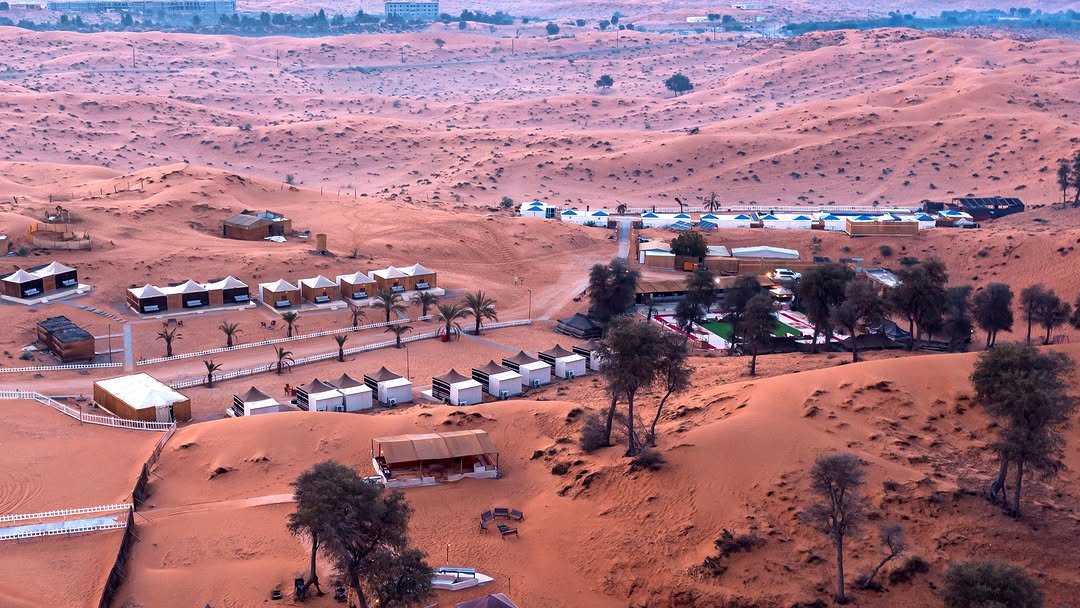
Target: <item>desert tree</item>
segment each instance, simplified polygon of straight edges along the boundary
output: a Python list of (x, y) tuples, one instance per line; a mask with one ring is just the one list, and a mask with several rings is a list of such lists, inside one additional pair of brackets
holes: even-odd
[(173, 357), (173, 341), (181, 339), (182, 336), (178, 333), (178, 328), (174, 327), (175, 328), (167, 328), (163, 329), (156, 334), (156, 339), (164, 341), (166, 349), (166, 357)]
[(761, 348), (769, 344), (777, 327), (777, 321), (775, 314), (777, 309), (776, 304), (768, 293), (759, 293), (749, 300), (740, 322), (740, 333), (744, 342), (744, 347), (750, 351), (751, 359), (748, 373), (752, 376), (756, 376), (756, 361)]
[(295, 360), (291, 352), (280, 346), (275, 348), (276, 358), (275, 368), (278, 375), (282, 374), (286, 368), (291, 368)]
[(448, 340), (452, 338), (454, 333), (461, 334), (462, 332), (460, 322), (468, 316), (468, 310), (461, 304), (455, 303), (453, 304), (438, 304), (437, 307), (439, 320), (443, 325), (436, 331), (437, 335), (445, 335)]
[(1061, 188), (1062, 196), (1062, 203), (1063, 207), (1067, 203), (1068, 191), (1072, 184), (1072, 170), (1068, 159), (1061, 158), (1059, 162), (1057, 170), (1057, 185)]
[(904, 526), (896, 523), (886, 523), (879, 526), (879, 540), (885, 552), (881, 559), (869, 573), (858, 581), (861, 588), (871, 588), (877, 575), (886, 564), (904, 553), (907, 548)]
[(725, 310), (729, 313), (728, 318), (732, 326), (732, 346), (738, 345), (742, 326), (741, 319), (750, 300), (762, 291), (758, 278), (751, 274), (744, 274), (736, 277), (731, 287), (726, 290), (723, 300)]
[(964, 286), (950, 287), (947, 292), (943, 329), (946, 337), (948, 338), (950, 351), (965, 351), (970, 340), (973, 327), (973, 321), (971, 315), (971, 287), (965, 284)]
[(701, 268), (689, 274), (686, 278), (686, 294), (677, 304), (675, 310), (675, 318), (678, 326), (689, 334), (693, 324), (703, 322), (717, 297), (717, 287), (715, 275), (709, 269)]
[(373, 606), (413, 606), (432, 597), (431, 579), (432, 571), (425, 563), (423, 554), (409, 545), (408, 524), (412, 511), (402, 494), (385, 490), (382, 486), (366, 482), (351, 468), (332, 462), (320, 464), (310, 471), (315, 479), (298, 479), (294, 489), (296, 500), (296, 518), (290, 517), (289, 524), (297, 523), (297, 533), (309, 536), (314, 532), (318, 541), (317, 551), (326, 557), (356, 596), (362, 608)]
[(1078, 296), (1075, 304), (1073, 308), (1073, 311), (1070, 317), (1069, 322), (1074, 328), (1080, 329), (1080, 296)]
[(975, 402), (985, 410), (997, 426), (997, 440), (990, 445), (999, 459), (999, 472), (986, 494), (993, 503), (1004, 493), (1004, 485), (1010, 468), (1015, 471), (1012, 501), (1008, 511), (1015, 517), (1021, 516), (1021, 497), (1025, 469), (1041, 473), (1049, 479), (1064, 468), (1063, 455), (1064, 438), (1061, 432), (1077, 409), (1078, 399), (1070, 394), (1069, 381), (1075, 369), (1075, 363), (1067, 354), (1056, 351), (1041, 351), (1030, 345), (1005, 344), (980, 355), (971, 377), (976, 393)]
[(611, 88), (614, 84), (614, 80), (610, 75), (604, 74), (597, 79), (595, 83), (596, 88), (606, 90)]
[(670, 252), (677, 256), (691, 257), (699, 260), (708, 254), (708, 244), (706, 238), (700, 231), (694, 230), (688, 230), (683, 232), (671, 240), (670, 245)]
[(825, 335), (826, 349), (832, 336), (832, 322), (831, 311), (843, 302), (847, 285), (854, 277), (854, 270), (844, 265), (832, 263), (808, 268), (803, 274), (796, 289), (799, 303), (814, 327), (814, 334), (812, 348), (815, 353), (818, 348), (817, 341), (821, 333)]
[(433, 42), (440, 49), (441, 49), (445, 46), (446, 42), (444, 39), (440, 38), (436, 38)]
[(1013, 292), (1008, 285), (1000, 283), (992, 283), (982, 290), (975, 294), (972, 301), (975, 321), (987, 334), (986, 349), (992, 348), (996, 343), (997, 334), (1001, 331), (1011, 331), (1014, 321), (1012, 309)]
[(1073, 202), (1073, 207), (1080, 206), (1080, 150), (1077, 150), (1074, 154), (1071, 162), (1070, 183), (1075, 191)]
[(673, 333), (664, 333), (659, 348), (659, 355), (656, 372), (656, 382), (663, 395), (658, 404), (657, 409), (647, 435), (648, 445), (656, 447), (656, 428), (668, 399), (672, 396), (686, 391), (691, 387), (694, 368), (688, 364), (689, 351), (685, 340)]
[(560, 28), (556, 23), (552, 22), (548, 22), (545, 27), (546, 34), (553, 36), (559, 34)]
[(865, 513), (865, 502), (860, 492), (865, 476), (864, 466), (857, 457), (848, 453), (830, 453), (818, 457), (810, 471), (810, 489), (818, 497), (818, 501), (810, 505), (804, 513), (808, 521), (821, 532), (829, 537), (836, 549), (837, 571), (835, 601), (842, 604), (847, 602), (844, 581), (844, 542), (847, 535), (856, 531)]
[(351, 321), (352, 328), (358, 328), (361, 321), (365, 319), (366, 313), (365, 308), (351, 303), (348, 306), (348, 310)]
[(981, 561), (957, 562), (951, 564), (945, 574), (942, 596), (946, 608), (1042, 608), (1045, 599), (1037, 581), (1018, 568), (1007, 564), (990, 560)]
[(390, 323), (392, 315), (405, 313), (406, 309), (404, 302), (403, 296), (388, 286), (377, 291), (374, 297), (372, 307), (385, 311), (385, 322)]
[(908, 321), (908, 330), (911, 335), (909, 350), (913, 350), (930, 327), (941, 327), (941, 321), (946, 305), (948, 277), (943, 263), (934, 258), (927, 261), (904, 267), (897, 271), (898, 284), (889, 290), (887, 301), (888, 308)]
[(715, 212), (720, 209), (721, 205), (717, 193), (713, 191), (703, 199), (704, 207), (708, 212)]
[(595, 264), (590, 271), (587, 290), (590, 300), (590, 316), (601, 323), (606, 323), (616, 316), (624, 314), (634, 303), (635, 291), (640, 276), (639, 272), (630, 268), (625, 260), (616, 258), (607, 264)]
[(858, 362), (858, 331), (864, 325), (878, 321), (884, 316), (884, 305), (882, 299), (876, 290), (867, 281), (850, 281), (845, 289), (845, 299), (840, 305), (833, 308), (831, 317), (831, 321), (834, 327), (843, 328), (848, 334), (851, 340), (852, 356), (852, 362)]
[(483, 324), (484, 320), (497, 321), (498, 319), (495, 308), (496, 300), (489, 298), (481, 289), (475, 292), (466, 294), (464, 303), (469, 315), (474, 319), (474, 335), (479, 335)]
[(395, 338), (395, 347), (400, 349), (402, 346), (402, 336), (406, 333), (413, 331), (413, 327), (405, 324), (397, 324), (386, 327), (385, 331), (394, 334)]
[(237, 334), (242, 333), (238, 323), (228, 322), (224, 322), (217, 328), (226, 336), (227, 340), (226, 347), (228, 348), (234, 346), (234, 338)]
[(281, 316), (287, 327), (287, 337), (292, 337), (294, 332), (299, 327), (295, 324), (299, 318), (299, 314), (297, 312), (289, 311), (281, 314)]
[(639, 390), (653, 383), (657, 373), (663, 338), (662, 330), (655, 324), (639, 321), (625, 316), (614, 319), (609, 326), (605, 339), (600, 349), (600, 355), (604, 362), (602, 370), (607, 379), (613, 398), (608, 414), (605, 429), (609, 444), (618, 397), (625, 397), (627, 404), (628, 446), (626, 455), (635, 456), (639, 448), (634, 429), (635, 422), (634, 411), (635, 399)]
[(418, 291), (413, 295), (411, 300), (414, 305), (419, 305), (421, 308), (421, 316), (427, 317), (430, 307), (436, 304), (438, 299), (434, 293), (424, 290), (426, 291)]
[(221, 364), (216, 363), (212, 360), (205, 360), (203, 361), (207, 374), (206, 376), (207, 380), (207, 387), (212, 389), (213, 385), (214, 374), (222, 368)]
[(348, 339), (348, 336), (343, 334), (339, 334), (334, 336), (334, 340), (338, 348), (338, 362), (344, 362), (344, 346)]
[(349, 468), (332, 461), (324, 461), (314, 465), (299, 475), (297, 479), (290, 483), (293, 490), (293, 499), (297, 509), (287, 517), (287, 530), (294, 536), (307, 539), (311, 545), (308, 574), (303, 587), (304, 592), (313, 585), (321, 596), (322, 593), (317, 572), (317, 556), (319, 552), (321, 533), (330, 526), (336, 513), (338, 493), (342, 491), (355, 473)]
[(1045, 287), (1041, 284), (1035, 284), (1024, 288), (1020, 292), (1018, 300), (1026, 322), (1026, 342), (1031, 344), (1032, 330), (1041, 302), (1046, 293)]
[(1035, 318), (1045, 331), (1043, 344), (1050, 344), (1052, 330), (1065, 324), (1070, 318), (1072, 311), (1071, 305), (1059, 297), (1051, 288), (1043, 294), (1036, 306)]
[(675, 93), (676, 97), (685, 92), (693, 90), (694, 86), (688, 77), (680, 73), (677, 73), (664, 81), (664, 84), (667, 89)]

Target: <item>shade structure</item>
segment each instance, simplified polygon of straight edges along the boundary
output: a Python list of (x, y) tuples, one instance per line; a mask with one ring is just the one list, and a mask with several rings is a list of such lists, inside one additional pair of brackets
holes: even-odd
[(243, 393), (234, 395), (233, 402), (233, 406), (230, 408), (232, 417), (237, 417), (257, 415), (272, 413), (280, 411), (281, 405), (277, 400), (257, 388), (253, 386)]
[(380, 456), (390, 465), (396, 464), (440, 460), (470, 456), (497, 454), (497, 450), (484, 430), (466, 430), (450, 432), (379, 437), (372, 439), (374, 455)]
[(141, 373), (95, 381), (94, 386), (94, 399), (103, 408), (120, 417), (135, 420), (164, 422), (189, 420), (191, 416), (190, 409), (190, 399), (147, 374)]

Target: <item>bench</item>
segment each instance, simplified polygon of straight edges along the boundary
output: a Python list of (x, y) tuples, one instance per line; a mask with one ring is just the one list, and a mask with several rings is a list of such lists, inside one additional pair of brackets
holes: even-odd
[(494, 508), (494, 517), (509, 518), (510, 516), (510, 512), (509, 508)]
[(519, 536), (517, 528), (512, 528), (504, 524), (500, 524), (497, 526), (501, 534), (501, 538), (505, 539), (505, 537), (510, 535)]

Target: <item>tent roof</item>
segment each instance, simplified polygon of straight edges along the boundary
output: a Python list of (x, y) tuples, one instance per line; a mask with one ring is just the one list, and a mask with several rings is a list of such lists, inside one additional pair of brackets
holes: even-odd
[(418, 263), (405, 268), (398, 269), (410, 276), (429, 275), (435, 274), (435, 272), (425, 267)]
[(773, 258), (798, 259), (800, 253), (796, 250), (769, 246), (754, 246), (750, 247), (732, 248), (730, 253), (735, 257), (754, 257)]
[(312, 382), (296, 388), (310, 394), (308, 395), (334, 391), (335, 387), (323, 382), (316, 378)]
[(505, 360), (520, 365), (538, 362), (539, 360), (529, 355), (523, 351), (519, 351), (515, 356), (506, 358)]
[(344, 373), (338, 378), (329, 383), (335, 387), (340, 389), (362, 387), (368, 388), (364, 382), (357, 380), (346, 373)]
[(297, 291), (299, 288), (284, 280), (284, 279), (280, 279), (272, 283), (268, 283), (260, 284), (260, 286), (268, 291), (276, 293), (291, 291)]
[(442, 375), (434, 377), (433, 380), (437, 380), (445, 382), (448, 384), (454, 384), (472, 379), (461, 374), (454, 369), (451, 369), (450, 371)]
[(602, 327), (600, 325), (582, 313), (576, 313), (570, 317), (564, 319), (560, 319), (557, 323), (570, 327), (586, 331), (593, 330)]
[(49, 264), (35, 271), (34, 274), (40, 277), (56, 275), (74, 271), (75, 269), (58, 262), (54, 261)]
[(338, 286), (335, 282), (331, 281), (323, 275), (319, 275), (315, 277), (299, 280), (300, 284), (312, 288), (329, 288)]
[(602, 346), (602, 342), (595, 339), (593, 339), (577, 345), (575, 347), (590, 351), (590, 352), (599, 350)]
[(208, 289), (226, 289), (245, 288), (249, 286), (241, 281), (230, 275), (223, 279), (204, 285)]
[(242, 402), (247, 403), (257, 402), (274, 399), (257, 388), (253, 386), (242, 394), (236, 395)]
[(376, 382), (382, 382), (402, 378), (402, 376), (389, 370), (385, 367), (381, 367), (379, 370), (372, 374), (366, 374), (365, 377), (370, 378)]
[(550, 356), (554, 358), (559, 358), (569, 356), (575, 354), (567, 350), (557, 343), (555, 346), (550, 349), (539, 352), (542, 354)]
[(177, 292), (186, 294), (191, 293), (205, 292), (207, 289), (200, 284), (188, 278), (188, 280), (177, 286)]
[(509, 369), (497, 363), (493, 360), (489, 360), (488, 363), (480, 367), (472, 368), (476, 371), (491, 375), (503, 373), (510, 371)]
[(496, 593), (464, 602), (457, 603), (455, 608), (518, 608), (506, 595), (500, 593)]
[(98, 381), (94, 383), (135, 409), (146, 409), (186, 401), (188, 398), (145, 373), (141, 373)]
[(375, 281), (365, 274), (359, 271), (352, 274), (346, 275), (339, 275), (336, 277), (339, 283), (344, 282), (355, 285), (360, 284), (368, 284), (375, 283)]
[(566, 215), (570, 216), (574, 215), (578, 215), (577, 211), (573, 209), (568, 209), (563, 211), (560, 215)]
[(142, 287), (129, 289), (129, 292), (139, 299), (153, 297), (160, 297), (165, 295), (165, 294), (152, 285), (147, 284)]
[(375, 270), (371, 272), (371, 275), (384, 279), (399, 278), (410, 276), (395, 267), (391, 266), (384, 269)]
[(249, 226), (254, 225), (268, 218), (262, 218), (258, 216), (245, 213), (240, 213), (230, 217), (225, 220), (226, 224), (241, 226)]
[(373, 443), (377, 445), (376, 453), (382, 456), (388, 464), (408, 462), (427, 461), (497, 453), (497, 451), (486, 432), (482, 430), (465, 430), (452, 432), (390, 436), (373, 438)]
[(15, 272), (3, 278), (3, 280), (7, 282), (21, 284), (40, 279), (41, 278), (22, 269), (17, 269)]

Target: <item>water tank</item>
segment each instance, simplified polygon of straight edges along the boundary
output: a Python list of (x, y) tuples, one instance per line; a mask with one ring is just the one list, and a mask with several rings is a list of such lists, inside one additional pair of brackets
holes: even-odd
[(315, 249), (320, 252), (327, 251), (327, 235), (324, 233), (320, 233), (315, 235), (316, 241), (315, 245)]

